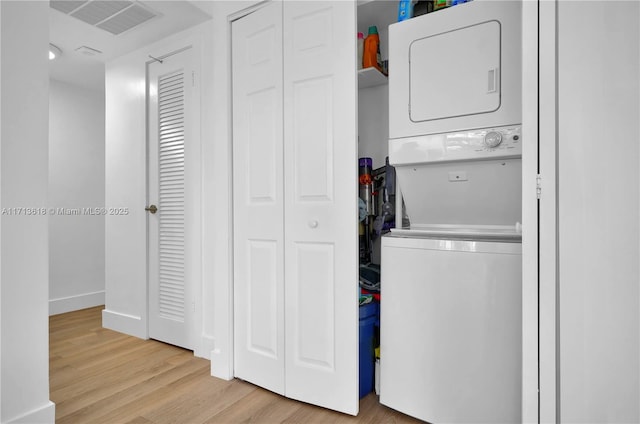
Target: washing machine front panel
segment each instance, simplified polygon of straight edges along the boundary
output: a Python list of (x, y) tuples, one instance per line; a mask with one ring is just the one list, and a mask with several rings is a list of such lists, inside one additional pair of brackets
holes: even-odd
[(382, 295), (384, 300), (381, 306), (381, 403), (422, 420), (440, 423), (503, 423), (520, 421), (521, 408), (521, 243), (505, 243), (396, 237), (390, 236), (382, 239)]

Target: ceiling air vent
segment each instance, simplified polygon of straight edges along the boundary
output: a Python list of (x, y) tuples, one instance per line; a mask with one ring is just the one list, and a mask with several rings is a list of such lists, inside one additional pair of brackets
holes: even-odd
[(87, 0), (83, 1), (66, 1), (58, 0), (60, 1), (50, 0), (50, 6), (55, 9), (66, 14), (68, 14), (73, 11), (79, 8), (83, 4), (87, 3)]
[(98, 0), (80, 1), (56, 0), (50, 0), (50, 7), (89, 24), (109, 32), (115, 35), (121, 34), (157, 16), (158, 15), (139, 2), (135, 1), (119, 1), (115, 0), (105, 1)]
[(155, 14), (145, 8), (135, 4), (127, 9), (125, 13), (120, 13), (114, 16), (110, 19), (104, 21), (97, 25), (100, 28), (117, 35), (130, 29), (156, 16)]

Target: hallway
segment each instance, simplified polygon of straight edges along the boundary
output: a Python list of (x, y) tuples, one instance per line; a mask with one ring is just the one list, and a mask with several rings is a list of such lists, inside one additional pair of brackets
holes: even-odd
[(50, 398), (56, 405), (56, 423), (128, 423), (132, 424), (189, 423), (237, 423), (244, 422), (267, 423), (415, 423), (420, 422), (379, 404), (376, 396), (371, 394), (361, 400), (359, 417), (353, 417), (291, 400), (239, 380), (226, 381), (211, 377), (209, 361), (194, 357), (192, 352), (152, 340), (143, 340), (101, 328), (102, 306), (50, 317)]

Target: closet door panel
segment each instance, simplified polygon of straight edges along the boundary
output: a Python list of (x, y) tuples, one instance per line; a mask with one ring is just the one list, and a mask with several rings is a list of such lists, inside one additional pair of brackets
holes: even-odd
[(295, 198), (297, 202), (331, 202), (333, 198), (333, 150), (332, 83), (331, 78), (325, 77), (296, 83), (292, 86), (293, 96), (293, 142), (294, 156), (293, 161)]
[(234, 216), (234, 375), (278, 393), (284, 394), (284, 301), (283, 210), (282, 81), (282, 2), (273, 2), (234, 22), (232, 27), (233, 152)]
[(358, 316), (357, 293), (358, 268), (356, 111), (357, 107), (355, 2), (300, 2), (285, 2), (283, 24), (284, 50), (284, 147), (285, 185), (285, 302), (286, 396), (347, 413), (358, 414)]
[(335, 342), (334, 338), (335, 318), (335, 309), (333, 303), (335, 292), (333, 281), (334, 271), (334, 248), (333, 244), (296, 243), (294, 247), (295, 256), (291, 259), (295, 266), (296, 279), (286, 287), (291, 291), (291, 298), (295, 298), (298, 307), (294, 309), (297, 315), (291, 317), (291, 322), (297, 343), (293, 347), (293, 361), (298, 366), (313, 368), (330, 372), (335, 372)]

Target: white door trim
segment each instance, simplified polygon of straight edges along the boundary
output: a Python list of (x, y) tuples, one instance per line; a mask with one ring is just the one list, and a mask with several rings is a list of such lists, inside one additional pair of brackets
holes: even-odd
[(539, 169), (542, 193), (539, 205), (539, 224), (540, 228), (539, 251), (539, 362), (539, 422), (559, 422), (558, 379), (557, 356), (558, 296), (558, 247), (557, 208), (558, 203), (557, 178), (557, 18), (557, 1), (539, 1), (539, 72)]
[(539, 299), (538, 295), (539, 283), (538, 265), (539, 239), (537, 187), (537, 176), (539, 172), (538, 155), (539, 136), (538, 131), (539, 93), (538, 78), (539, 60), (538, 56), (539, 42), (539, 19), (538, 2), (523, 2), (522, 21), (522, 99), (523, 103), (522, 112), (523, 135), (526, 141), (523, 145), (523, 194), (522, 198), (523, 226), (522, 315), (522, 423), (538, 423), (539, 413), (539, 330), (538, 323)]
[(523, 2), (523, 132), (529, 142), (524, 145), (523, 158), (523, 403), (522, 419), (524, 423), (557, 422), (556, 338), (557, 314), (557, 192), (556, 178), (557, 170), (557, 118), (556, 83), (557, 79), (556, 34), (556, 1), (551, 1)]

